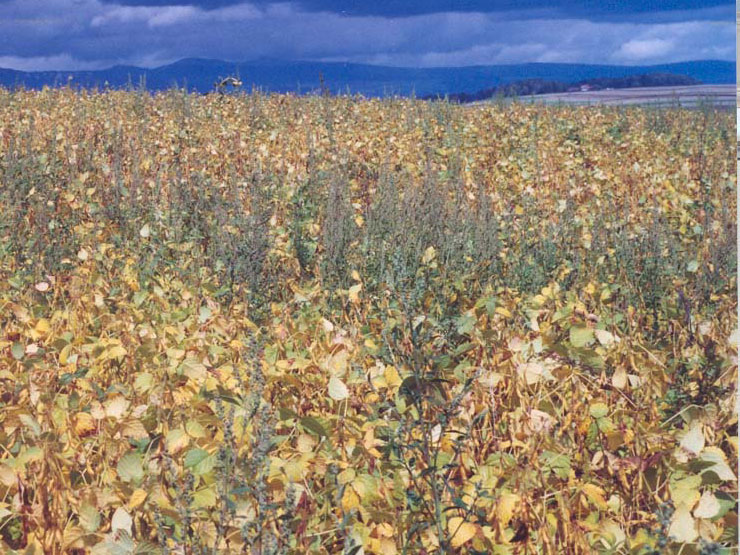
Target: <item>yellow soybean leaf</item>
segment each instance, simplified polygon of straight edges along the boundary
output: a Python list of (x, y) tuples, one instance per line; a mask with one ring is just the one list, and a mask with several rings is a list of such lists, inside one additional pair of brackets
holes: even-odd
[(711, 491), (705, 491), (702, 495), (696, 508), (694, 511), (694, 517), (708, 519), (714, 518), (721, 510), (721, 506), (716, 496)]
[(0, 464), (0, 484), (8, 488), (13, 486), (17, 484), (17, 479), (16, 472), (10, 467), (6, 464)]
[(498, 307), (495, 309), (495, 313), (505, 317), (507, 318), (511, 318), (512, 317), (512, 313), (507, 309), (503, 307)]
[(332, 376), (341, 376), (346, 374), (349, 364), (349, 353), (345, 348), (331, 355), (326, 359), (326, 367)]
[(141, 505), (146, 499), (148, 494), (145, 490), (141, 489), (136, 489), (132, 494), (128, 504), (129, 509), (133, 509)]
[(43, 335), (49, 332), (50, 328), (50, 323), (48, 319), (43, 318), (38, 321), (36, 326), (35, 329), (39, 334)]
[(107, 359), (111, 359), (120, 358), (126, 356), (127, 352), (123, 346), (119, 345), (114, 345), (107, 351), (105, 355)]
[(379, 552), (385, 555), (396, 555), (398, 552), (394, 541), (390, 538), (381, 538), (379, 542)]
[(461, 517), (453, 517), (448, 520), (448, 531), (451, 536), (451, 544), (454, 549), (460, 547), (473, 538), (477, 532), (477, 527), (473, 524), (469, 522), (464, 522)]
[(59, 361), (60, 365), (66, 365), (68, 362), (68, 358), (72, 351), (72, 344), (67, 344), (61, 349), (59, 356)]
[(705, 448), (698, 458), (705, 463), (712, 463), (713, 465), (706, 469), (705, 472), (711, 472), (717, 475), (720, 480), (727, 481), (738, 481), (732, 469), (729, 465), (726, 457), (723, 451), (719, 447), (713, 446)]
[(496, 515), (502, 527), (506, 527), (510, 521), (518, 504), (519, 504), (521, 499), (519, 495), (511, 493), (505, 493), (499, 498), (496, 510)]
[(401, 385), (402, 380), (396, 368), (392, 366), (387, 366), (384, 370), (384, 377), (387, 384), (391, 389), (395, 389)]
[(96, 430), (96, 424), (93, 418), (90, 414), (85, 412), (81, 412), (76, 415), (75, 421), (75, 432), (79, 435), (83, 435), (91, 432)]
[(702, 424), (700, 421), (694, 421), (689, 428), (684, 434), (680, 442), (680, 448), (690, 455), (695, 456), (699, 454), (704, 449), (705, 441)]
[(698, 536), (696, 522), (690, 512), (690, 508), (685, 505), (679, 505), (674, 513), (672, 517), (670, 526), (667, 534), (679, 543), (689, 543), (695, 541)]
[(336, 401), (340, 401), (349, 398), (349, 391), (346, 385), (338, 377), (332, 376), (329, 381), (328, 387), (328, 391), (329, 395), (332, 399)]
[(207, 508), (215, 506), (217, 501), (216, 493), (214, 486), (210, 486), (197, 491), (193, 495), (193, 502), (191, 506), (192, 509)]
[(360, 301), (359, 294), (362, 289), (362, 285), (359, 283), (354, 285), (349, 288), (349, 298), (351, 302), (358, 305)]
[(118, 396), (105, 402), (104, 405), (105, 415), (116, 420), (120, 420), (126, 412), (130, 403), (122, 396)]
[(619, 389), (623, 389), (627, 386), (628, 380), (626, 369), (620, 365), (615, 371), (612, 377), (612, 384), (615, 388)]
[(185, 425), (185, 429), (188, 434), (189, 435), (194, 438), (202, 438), (206, 436), (206, 431), (204, 427), (200, 423), (195, 420), (190, 419)]
[(181, 365), (183, 374), (198, 383), (202, 383), (207, 377), (207, 370), (204, 364), (194, 357), (188, 357)]
[(605, 493), (603, 489), (598, 486), (589, 483), (582, 486), (582, 490), (586, 497), (591, 501), (599, 508), (605, 510), (609, 507), (608, 506), (604, 497)]
[(174, 454), (183, 450), (188, 445), (190, 440), (185, 430), (179, 429), (172, 430), (166, 435), (165, 442), (166, 447), (170, 454)]
[(306, 466), (304, 462), (300, 460), (295, 460), (293, 461), (288, 461), (285, 465), (283, 469), (288, 479), (292, 482), (300, 482), (303, 478), (304, 473), (306, 469)]
[(388, 523), (381, 523), (376, 526), (376, 531), (379, 536), (383, 537), (392, 538), (394, 535), (394, 528), (392, 524)]
[(620, 341), (618, 337), (606, 330), (596, 329), (598, 330), (594, 330), (594, 334), (597, 339), (601, 345), (605, 347), (609, 347)]
[(355, 470), (351, 468), (347, 468), (347, 469), (339, 473), (337, 477), (337, 480), (340, 485), (350, 484), (355, 478), (356, 474)]
[(346, 486), (342, 497), (341, 502), (342, 509), (346, 512), (348, 512), (360, 506), (360, 500), (358, 496), (355, 492), (350, 486)]
[(130, 535), (132, 531), (133, 520), (127, 511), (123, 507), (119, 507), (114, 513), (112, 518), (111, 525), (111, 529), (114, 533), (117, 530), (122, 530), (126, 532)]

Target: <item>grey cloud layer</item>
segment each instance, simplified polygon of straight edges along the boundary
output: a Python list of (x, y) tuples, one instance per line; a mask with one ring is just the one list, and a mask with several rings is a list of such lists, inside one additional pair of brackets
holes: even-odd
[(89, 0), (0, 0), (0, 66), (22, 69), (93, 69), (120, 63), (153, 66), (188, 57), (206, 57), (233, 60), (248, 60), (261, 57), (347, 61), (415, 66), (491, 64), (542, 61), (641, 64), (670, 62), (691, 59), (735, 59), (735, 22), (706, 16), (718, 9), (665, 13), (659, 22), (596, 21), (584, 18), (556, 19), (547, 11), (483, 13), (475, 12), (432, 13), (403, 17), (383, 17), (375, 15), (350, 16), (328, 11), (304, 11), (297, 3), (231, 3), (207, 10), (196, 5), (133, 6)]
[[(601, 2), (589, 0), (368, 0), (293, 0), (303, 11), (323, 11), (355, 16), (366, 15), (389, 17), (398, 17), (455, 11), (461, 12), (497, 13), (517, 10), (529, 13), (546, 11), (561, 18), (567, 19), (576, 17), (600, 20), (609, 19), (629, 19), (638, 15), (642, 17), (661, 18), (665, 15), (700, 8), (712, 8), (703, 12), (703, 16), (716, 18), (720, 10), (726, 19), (734, 19), (734, 5), (726, 0), (625, 0)], [(241, 0), (102, 0), (103, 2), (136, 6), (190, 5), (208, 9), (214, 9), (229, 5), (241, 3)], [(264, 6), (277, 3), (281, 0), (253, 0), (256, 4)]]

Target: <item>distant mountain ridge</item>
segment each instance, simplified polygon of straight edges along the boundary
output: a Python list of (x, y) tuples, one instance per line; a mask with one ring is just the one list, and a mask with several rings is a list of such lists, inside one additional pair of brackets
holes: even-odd
[(705, 60), (646, 66), (625, 66), (548, 63), (455, 67), (419, 68), (390, 67), (348, 63), (266, 60), (243, 62), (190, 58), (159, 67), (149, 69), (123, 65), (95, 71), (52, 71), (26, 72), (0, 68), (0, 85), (9, 88), (21, 86), (32, 89), (70, 84), (75, 87), (93, 88), (137, 86), (143, 84), (151, 91), (163, 90), (176, 86), (203, 93), (213, 91), (216, 79), (238, 74), (247, 90), (254, 86), (266, 91), (303, 93), (320, 89), (322, 78), (326, 87), (333, 93), (359, 93), (366, 96), (409, 95), (425, 96), (477, 91), (527, 79), (539, 79), (569, 83), (598, 78), (616, 78), (649, 73), (667, 73), (686, 76), (708, 84), (732, 84), (736, 82), (735, 63), (727, 61)]

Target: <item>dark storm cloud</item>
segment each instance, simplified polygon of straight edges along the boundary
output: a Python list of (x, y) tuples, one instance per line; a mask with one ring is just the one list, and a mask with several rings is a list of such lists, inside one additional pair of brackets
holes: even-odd
[(22, 69), (80, 69), (104, 67), (119, 63), (154, 66), (186, 57), (204, 57), (243, 61), (264, 57), (293, 59), (338, 60), (408, 66), (461, 65), (556, 61), (565, 62), (643, 64), (695, 59), (735, 59), (735, 44), (734, 5), (680, 0), (651, 4), (637, 1), (587, 3), (599, 6), (589, 8), (586, 2), (547, 2), (532, 0), (495, 2), (438, 0), (401, 2), (331, 2), (327, 0), (302, 0), (295, 2), (255, 1), (251, 2), (167, 0), (0, 0), (0, 66)]

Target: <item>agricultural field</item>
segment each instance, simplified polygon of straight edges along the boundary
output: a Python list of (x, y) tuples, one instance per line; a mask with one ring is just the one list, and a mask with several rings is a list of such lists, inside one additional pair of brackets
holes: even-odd
[(0, 92), (0, 539), (6, 553), (339, 553), (353, 554), (512, 553), (733, 553), (737, 546), (737, 326), (736, 175), (734, 119), (728, 111), (525, 105), (462, 106), (405, 99), (267, 95), (189, 95), (178, 90), (155, 95), (137, 91), (79, 92), (63, 90)]
[(548, 104), (590, 105), (597, 104), (616, 106), (638, 105), (647, 107), (688, 108), (700, 109), (709, 108), (718, 108), (731, 109), (737, 107), (736, 85), (692, 85), (684, 86), (638, 87), (633, 88), (607, 89), (581, 92), (555, 93), (521, 97), (522, 102), (540, 102)]

